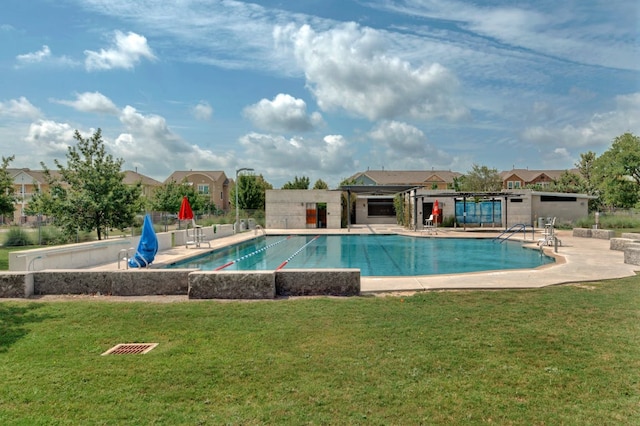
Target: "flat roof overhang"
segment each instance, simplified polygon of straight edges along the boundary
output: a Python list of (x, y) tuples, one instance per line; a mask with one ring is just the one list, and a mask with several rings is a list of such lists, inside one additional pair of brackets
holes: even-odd
[(375, 195), (394, 195), (400, 193), (406, 192), (423, 188), (422, 186), (410, 185), (342, 185), (339, 189), (343, 191), (348, 191), (352, 193), (358, 194)]

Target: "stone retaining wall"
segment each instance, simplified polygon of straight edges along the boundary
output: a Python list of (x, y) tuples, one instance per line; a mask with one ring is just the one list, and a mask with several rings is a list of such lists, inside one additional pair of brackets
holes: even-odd
[(627, 246), (624, 251), (624, 263), (629, 264), (636, 265), (640, 265), (640, 243), (632, 243)]
[(614, 237), (615, 237), (615, 231), (611, 230), (597, 229), (593, 229), (592, 232), (592, 238), (609, 240), (610, 239)]
[(620, 238), (624, 238), (634, 240), (640, 240), (640, 233), (622, 233)]
[(99, 294), (119, 296), (168, 295), (186, 295), (188, 291), (188, 274), (194, 270), (161, 270), (148, 269), (143, 270), (94, 271), (80, 270), (52, 270), (33, 272), (33, 294), (37, 295), (70, 294)]
[(637, 242), (639, 241), (628, 238), (611, 238), (610, 241), (610, 250), (623, 251), (624, 251), (627, 246), (632, 243)]
[(272, 299), (276, 297), (275, 280), (275, 274), (271, 271), (254, 271), (250, 272), (242, 271), (201, 271), (191, 273), (188, 278), (189, 280), (189, 289), (188, 294), (190, 299)]
[(573, 236), (576, 237), (590, 238), (603, 239), (612, 239), (615, 235), (615, 231), (611, 230), (599, 229), (577, 228), (573, 228)]
[(352, 296), (360, 294), (360, 273), (359, 269), (256, 271), (202, 271), (191, 269), (137, 269), (112, 271), (66, 270), (59, 269), (33, 272), (0, 272), (0, 298), (27, 298), (36, 295), (97, 294), (119, 296), (172, 295), (187, 295), (192, 299), (272, 299), (278, 296), (329, 295), (340, 296)]
[(309, 296), (322, 295), (345, 296), (354, 296), (360, 294), (360, 269), (341, 269), (317, 270), (292, 269), (276, 271), (275, 278), (276, 293), (280, 296)]
[(0, 272), (0, 298), (22, 298), (30, 296), (33, 291), (33, 278), (30, 273), (22, 272), (6, 272)]
[(592, 234), (592, 229), (584, 228), (573, 228), (573, 237), (591, 238)]

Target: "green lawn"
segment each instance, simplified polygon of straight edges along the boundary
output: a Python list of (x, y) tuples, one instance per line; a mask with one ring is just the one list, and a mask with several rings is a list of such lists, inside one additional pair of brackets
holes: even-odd
[[(358, 297), (342, 299), (320, 298), (253, 302), (115, 303), (91, 301), (60, 302), (0, 301), (0, 425), (66, 424), (374, 424), (454, 424), (587, 425), (640, 424), (640, 276), (618, 280), (522, 291), (429, 292), (410, 297)], [(146, 355), (100, 355), (115, 344), (127, 342), (158, 342), (159, 346)]]

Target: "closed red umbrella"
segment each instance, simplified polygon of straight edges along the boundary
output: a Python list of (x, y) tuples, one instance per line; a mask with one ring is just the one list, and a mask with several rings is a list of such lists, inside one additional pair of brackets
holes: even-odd
[(439, 216), (441, 212), (439, 206), (438, 200), (435, 200), (433, 207), (432, 212), (434, 219), (434, 221), (437, 225), (438, 221), (438, 216)]
[(192, 209), (188, 200), (187, 196), (184, 196), (182, 201), (178, 215), (178, 219), (181, 220), (190, 220), (194, 218), (194, 215)]

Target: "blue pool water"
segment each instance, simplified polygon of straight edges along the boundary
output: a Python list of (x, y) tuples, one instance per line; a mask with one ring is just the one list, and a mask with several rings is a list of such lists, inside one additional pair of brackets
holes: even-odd
[(207, 254), (172, 264), (168, 268), (197, 268), (203, 270), (274, 270), (281, 268), (360, 268), (362, 276), (408, 276), (461, 273), (492, 270), (534, 268), (555, 261), (537, 251), (523, 248), (520, 243), (510, 242), (497, 243), (490, 239), (420, 238), (397, 235), (299, 235), (295, 236), (266, 236), (217, 250)]

